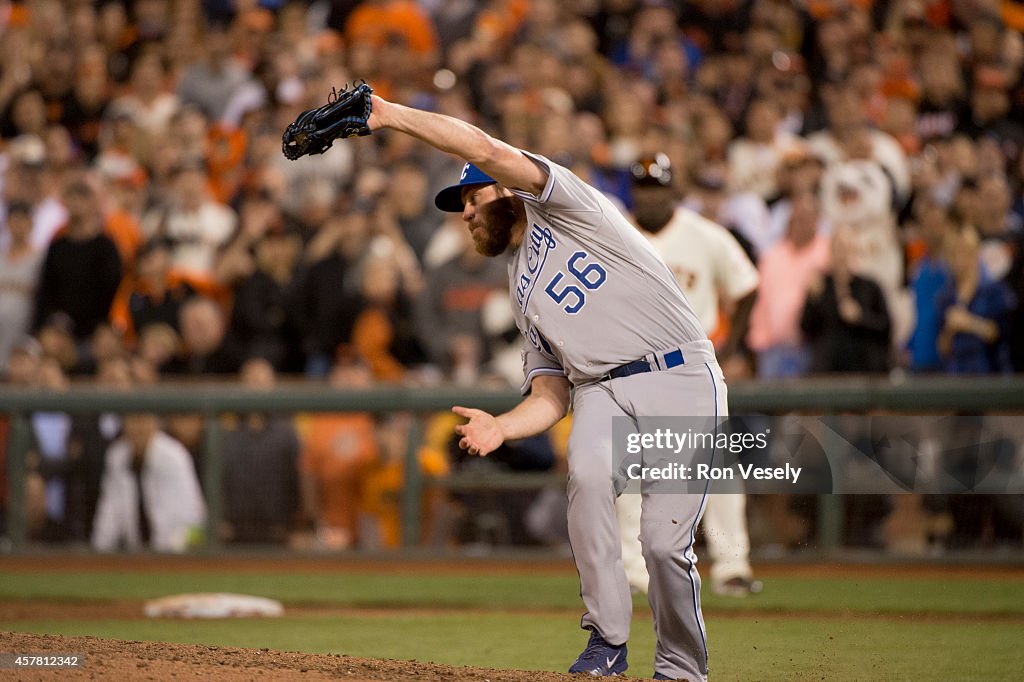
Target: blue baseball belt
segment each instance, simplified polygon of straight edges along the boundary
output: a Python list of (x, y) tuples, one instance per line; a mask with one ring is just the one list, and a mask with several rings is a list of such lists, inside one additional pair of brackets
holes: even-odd
[(620, 378), (628, 376), (673, 368), (685, 364), (685, 360), (682, 352), (679, 348), (661, 353), (653, 353), (651, 359), (639, 359), (617, 367), (609, 371), (601, 380)]

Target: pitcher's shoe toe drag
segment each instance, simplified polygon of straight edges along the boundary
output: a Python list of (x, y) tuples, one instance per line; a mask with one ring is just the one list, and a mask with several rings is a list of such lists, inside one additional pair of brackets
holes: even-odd
[(569, 670), (570, 673), (583, 673), (595, 677), (616, 676), (625, 672), (628, 668), (627, 659), (627, 647), (625, 643), (617, 646), (609, 644), (596, 630), (592, 630), (589, 642), (586, 647)]

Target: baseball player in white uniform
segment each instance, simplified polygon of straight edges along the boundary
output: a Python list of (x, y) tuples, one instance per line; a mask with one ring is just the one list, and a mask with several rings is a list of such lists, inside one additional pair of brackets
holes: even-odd
[[(679, 205), (677, 194), (672, 185), (672, 169), (667, 155), (658, 154), (638, 160), (631, 169), (636, 207), (634, 214), (638, 225), (670, 268), (705, 331), (711, 335), (719, 326), (719, 311), (722, 304), (733, 312), (728, 336), (719, 355), (723, 359), (734, 353), (746, 331), (759, 280), (756, 268), (734, 237), (723, 227)], [(754, 580), (749, 560), (749, 545), (744, 494), (722, 492), (708, 496), (702, 526), (712, 564), (710, 574), (712, 590), (718, 594), (741, 597), (761, 590), (761, 583)], [(649, 578), (639, 543), (641, 504), (639, 494), (622, 494), (617, 502), (624, 565), (631, 588), (647, 594)]]
[[(482, 457), (508, 441), (543, 432), (560, 420), (572, 405), (575, 420), (569, 442), (568, 518), (569, 532), (586, 611), (580, 626), (591, 631), (589, 642), (569, 671), (605, 677), (626, 671), (632, 607), (630, 589), (623, 569), (614, 502), (624, 483), (613, 462), (613, 417), (635, 424), (646, 417), (686, 415), (715, 418), (727, 412), (726, 387), (710, 341), (667, 266), (647, 240), (605, 196), (560, 165), (505, 144), (462, 120), (393, 104), (374, 95), (369, 128), (399, 130), (467, 161), (458, 184), (441, 191), (434, 201), (441, 210), (460, 212), (481, 254), (509, 258), (510, 294), (517, 324), (524, 337), (524, 399), (512, 411), (496, 416), (472, 408), (452, 408), (469, 422), (457, 428), (461, 447)], [(656, 632), (655, 679), (707, 679), (707, 648), (693, 542), (707, 493), (655, 494), (644, 487), (640, 538), (650, 577), (649, 597)]]

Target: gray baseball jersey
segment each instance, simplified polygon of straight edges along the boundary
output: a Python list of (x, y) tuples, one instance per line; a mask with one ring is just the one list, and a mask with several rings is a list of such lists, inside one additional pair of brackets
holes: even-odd
[(539, 198), (522, 191), (512, 191), (525, 201), (527, 224), (523, 242), (510, 263), (510, 290), (517, 325), (526, 338), (524, 346), (525, 392), (537, 374), (565, 374), (575, 386), (597, 380), (615, 367), (707, 337), (671, 271), (650, 244), (602, 193), (579, 179), (574, 173), (538, 155), (526, 154), (548, 171), (548, 181)]
[[(621, 556), (614, 500), (624, 481), (614, 470), (612, 420), (628, 416), (638, 428), (646, 428), (647, 417), (679, 415), (718, 417), (727, 414), (726, 390), (713, 348), (674, 277), (652, 246), (600, 192), (583, 182), (570, 171), (540, 156), (527, 155), (547, 170), (549, 178), (540, 196), (516, 191), (526, 205), (527, 226), (523, 241), (510, 262), (510, 291), (517, 324), (524, 335), (524, 394), (535, 377), (542, 374), (566, 375), (573, 385), (574, 424), (569, 442), (568, 517), (570, 538), (586, 611), (581, 626), (595, 629), (609, 642), (618, 645), (629, 638), (632, 602)], [(707, 645), (700, 605), (700, 580), (693, 551), (694, 531), (704, 508), (704, 494), (660, 494), (642, 486), (641, 542), (650, 576), (649, 596), (657, 638), (655, 670), (670, 679), (705, 680), (707, 673)], [(658, 371), (611, 379), (606, 376), (611, 369), (646, 358)]]

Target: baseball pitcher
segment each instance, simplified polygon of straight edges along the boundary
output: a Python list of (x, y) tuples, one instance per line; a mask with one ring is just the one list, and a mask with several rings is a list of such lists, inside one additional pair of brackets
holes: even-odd
[[(505, 442), (547, 431), (573, 407), (574, 422), (569, 444), (568, 522), (585, 610), (581, 626), (591, 631), (588, 645), (568, 670), (600, 677), (621, 674), (626, 670), (632, 598), (622, 563), (615, 509), (615, 498), (623, 485), (613, 466), (612, 418), (625, 417), (634, 423), (646, 417), (681, 415), (717, 417), (726, 413), (726, 387), (712, 347), (673, 276), (656, 251), (607, 198), (562, 166), (511, 146), (460, 120), (391, 103), (369, 93), (365, 92), (346, 110), (344, 93), (324, 108), (325, 114), (305, 112), (285, 134), (285, 155), (322, 152), (334, 137), (367, 134), (384, 128), (403, 132), (467, 161), (458, 183), (439, 192), (434, 202), (443, 211), (460, 212), (480, 254), (508, 259), (511, 304), (524, 341), (524, 399), (512, 410), (499, 416), (463, 406), (452, 409), (469, 421), (457, 428), (462, 449), (484, 457)], [(649, 595), (657, 638), (654, 679), (707, 679), (706, 634), (700, 606), (700, 582), (693, 550), (694, 532), (704, 508), (705, 494), (654, 494), (645, 489), (642, 495), (641, 541), (651, 579)]]

